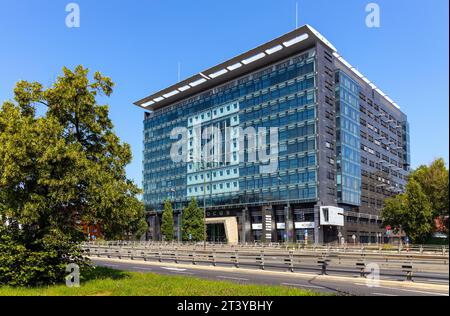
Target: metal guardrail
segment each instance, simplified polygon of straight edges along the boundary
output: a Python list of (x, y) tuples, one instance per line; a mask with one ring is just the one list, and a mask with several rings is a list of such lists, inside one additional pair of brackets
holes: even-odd
[(394, 253), (403, 254), (427, 254), (440, 255), (447, 258), (449, 254), (449, 247), (447, 246), (402, 245), (378, 244), (365, 244), (353, 245), (349, 244), (341, 245), (316, 245), (294, 244), (270, 243), (265, 244), (259, 243), (248, 243), (232, 245), (223, 243), (205, 243), (201, 242), (197, 243), (175, 242), (147, 242), (125, 241), (96, 241), (85, 243), (85, 245), (118, 246), (126, 246), (152, 248), (160, 246), (166, 248), (175, 247), (192, 249), (202, 247), (206, 249), (258, 249), (263, 250), (268, 249), (289, 251), (290, 250), (301, 250), (319, 252), (327, 251), (330, 252), (359, 253), (363, 252), (368, 253), (390, 254)]
[(207, 245), (200, 244), (143, 243), (137, 242), (92, 242), (82, 245), (90, 257), (101, 257), (150, 261), (199, 264), (207, 264), (212, 266), (227, 265), (237, 267), (247, 266), (257, 267), (262, 270), (269, 268), (282, 268), (292, 272), (299, 270), (317, 270), (326, 275), (328, 270), (336, 269), (340, 271), (357, 272), (363, 277), (367, 274), (364, 269), (368, 263), (376, 263), (381, 267), (399, 275), (405, 276), (408, 280), (412, 280), (413, 272), (429, 273), (433, 272), (447, 274), (449, 270), (449, 261), (448, 252), (444, 253), (405, 252), (395, 253), (379, 252), (364, 248), (346, 250), (329, 247), (302, 248), (292, 249), (277, 246), (253, 247), (242, 245), (235, 246), (211, 244)]

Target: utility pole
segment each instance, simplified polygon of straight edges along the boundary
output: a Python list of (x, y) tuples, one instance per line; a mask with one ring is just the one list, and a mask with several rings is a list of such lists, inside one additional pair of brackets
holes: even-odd
[(206, 216), (206, 169), (207, 169), (204, 161), (203, 164), (203, 169), (205, 172), (203, 175), (204, 183), (204, 187), (203, 205), (204, 210), (203, 214), (204, 218), (203, 217), (204, 225), (204, 248), (206, 251), (207, 233)]

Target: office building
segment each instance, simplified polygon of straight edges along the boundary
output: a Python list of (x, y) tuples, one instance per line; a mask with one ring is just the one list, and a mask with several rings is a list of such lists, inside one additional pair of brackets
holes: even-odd
[[(149, 238), (157, 240), (161, 238), (159, 229), (163, 202), (167, 199), (174, 201), (176, 229), (180, 237), (181, 211), (194, 196), (201, 207), (206, 206), (209, 240), (235, 242), (287, 242), (327, 243), (342, 240), (375, 243), (380, 236), (388, 237), (380, 217), (384, 199), (404, 191), (410, 167), (409, 132), (407, 117), (396, 104), (366, 77), (348, 63), (328, 40), (308, 24), (289, 33), (134, 103), (145, 109), (144, 130), (144, 201), (149, 214)], [(173, 161), (173, 145), (182, 137), (187, 141), (181, 151), (186, 159)], [(198, 146), (206, 153), (220, 159), (199, 160)], [(256, 131), (256, 142), (248, 136), (249, 127)], [(270, 142), (271, 128), (277, 134), (276, 142)], [(218, 146), (205, 148), (209, 140)], [(202, 140), (202, 135), (209, 130), (209, 136)], [(176, 129), (186, 132), (174, 133)]]

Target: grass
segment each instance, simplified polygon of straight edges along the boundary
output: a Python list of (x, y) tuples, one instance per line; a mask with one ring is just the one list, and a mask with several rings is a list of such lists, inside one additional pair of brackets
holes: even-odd
[(0, 287), (0, 296), (311, 296), (324, 295), (321, 293), (299, 289), (277, 286), (253, 285), (244, 285), (226, 281), (211, 281), (192, 277), (176, 276), (166, 276), (148, 273), (130, 272), (125, 272), (101, 267), (97, 267), (91, 271), (82, 274), (83, 279), (79, 288), (70, 288), (63, 285), (35, 288), (22, 288)]

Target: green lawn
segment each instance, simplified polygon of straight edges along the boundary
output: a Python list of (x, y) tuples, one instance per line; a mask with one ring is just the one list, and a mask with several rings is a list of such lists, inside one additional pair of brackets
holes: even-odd
[(212, 281), (200, 279), (192, 277), (176, 276), (164, 276), (150, 273), (126, 272), (98, 267), (91, 272), (82, 274), (84, 278), (79, 288), (69, 288), (64, 285), (36, 288), (22, 288), (0, 287), (0, 296), (310, 296), (323, 295), (316, 292), (285, 287), (253, 285), (245, 285), (224, 281)]

